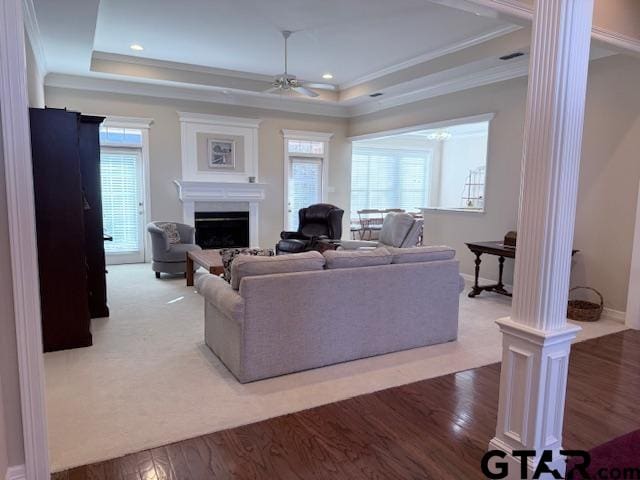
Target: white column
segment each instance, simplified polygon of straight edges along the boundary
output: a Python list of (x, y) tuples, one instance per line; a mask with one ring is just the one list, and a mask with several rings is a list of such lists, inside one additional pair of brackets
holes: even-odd
[(571, 341), (580, 328), (566, 324), (566, 316), (582, 137), (593, 6), (593, 0), (537, 0), (534, 13), (521, 186), (512, 317), (497, 321), (503, 334), (503, 349), (497, 434), (490, 443), (490, 448), (505, 451), (511, 468), (509, 478), (521, 478), (519, 457), (511, 456), (512, 450), (536, 450), (536, 456), (528, 460), (527, 470), (530, 478), (544, 450), (551, 450), (555, 461), (549, 466), (564, 474), (564, 461), (560, 455), (568, 363)]

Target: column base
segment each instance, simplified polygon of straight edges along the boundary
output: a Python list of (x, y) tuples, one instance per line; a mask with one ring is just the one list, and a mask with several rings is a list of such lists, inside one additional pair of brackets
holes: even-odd
[[(565, 459), (560, 455), (569, 354), (572, 341), (581, 327), (568, 324), (559, 329), (548, 331), (539, 330), (506, 318), (497, 321), (503, 335), (503, 349), (498, 420), (496, 435), (489, 445), (490, 450), (497, 450), (507, 454), (502, 458), (496, 456), (493, 461), (495, 472), (508, 468), (508, 479), (531, 479), (542, 459), (548, 468), (547, 472), (556, 470), (560, 475), (565, 473)], [(521, 466), (522, 456), (514, 455), (514, 451), (536, 452), (527, 461), (525, 477)], [(558, 478), (548, 473), (537, 478)]]

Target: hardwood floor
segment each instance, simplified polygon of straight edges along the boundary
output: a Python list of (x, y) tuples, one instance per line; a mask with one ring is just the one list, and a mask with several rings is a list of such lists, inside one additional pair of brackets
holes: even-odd
[[(52, 475), (53, 480), (117, 479), (121, 480), (182, 479), (468, 479), (482, 478), (480, 461), (495, 430), (500, 364), (488, 366), (402, 386), (289, 415), (184, 441)], [(572, 449), (587, 449), (640, 427), (640, 331), (626, 331), (574, 345), (571, 356), (563, 446)]]

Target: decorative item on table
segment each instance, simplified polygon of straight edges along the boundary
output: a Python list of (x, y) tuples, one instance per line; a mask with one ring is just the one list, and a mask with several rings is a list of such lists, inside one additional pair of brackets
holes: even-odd
[(596, 289), (589, 287), (578, 286), (573, 288), (569, 291), (569, 295), (578, 290), (587, 290), (593, 292), (599, 297), (600, 301), (599, 303), (595, 303), (583, 300), (569, 300), (568, 304), (567, 317), (572, 320), (588, 322), (593, 322), (600, 319), (604, 306), (604, 300), (602, 295)]
[(225, 168), (235, 168), (235, 142), (230, 140), (224, 140), (208, 139), (208, 165), (210, 169)]
[(517, 232), (515, 231), (510, 231), (505, 235), (503, 243), (505, 247), (516, 249), (517, 237)]

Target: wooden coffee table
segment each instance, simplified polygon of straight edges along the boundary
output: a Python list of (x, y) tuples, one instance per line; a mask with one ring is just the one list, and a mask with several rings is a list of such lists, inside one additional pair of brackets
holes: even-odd
[(219, 275), (225, 272), (224, 271), (221, 257), (218, 250), (199, 250), (197, 251), (191, 251), (187, 253), (187, 271), (186, 275), (187, 281), (187, 286), (194, 286), (194, 263), (208, 270), (210, 274)]

